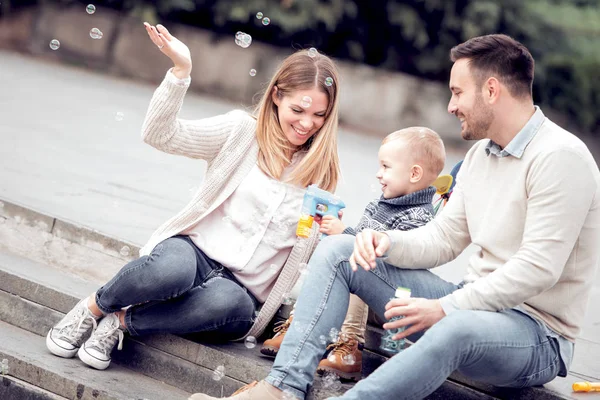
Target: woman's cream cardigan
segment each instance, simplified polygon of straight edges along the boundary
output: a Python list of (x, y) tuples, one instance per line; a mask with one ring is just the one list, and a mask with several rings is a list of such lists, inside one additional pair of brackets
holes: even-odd
[[(238, 186), (257, 162), (258, 146), (255, 134), (256, 128), (256, 119), (242, 110), (235, 110), (223, 115), (194, 121), (177, 119), (188, 85), (178, 85), (167, 76), (154, 93), (142, 128), (142, 137), (145, 142), (162, 151), (194, 158), (206, 160), (208, 164), (204, 182), (192, 200), (176, 215), (159, 227), (140, 251), (140, 256), (149, 254), (158, 243), (183, 231), (195, 224), (219, 206)], [(293, 248), (273, 288), (249, 332), (245, 336), (259, 336), (276, 313), (285, 295), (291, 291), (299, 276), (298, 265), (307, 262), (319, 240), (318, 230), (314, 229), (312, 235), (306, 239), (300, 239)]]

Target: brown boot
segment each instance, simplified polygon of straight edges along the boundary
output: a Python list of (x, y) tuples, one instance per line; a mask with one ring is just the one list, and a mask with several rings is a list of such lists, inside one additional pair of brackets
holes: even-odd
[(276, 357), (282, 342), (287, 331), (293, 319), (293, 316), (291, 316), (285, 321), (277, 322), (273, 330), (276, 334), (271, 339), (265, 340), (261, 349), (260, 352), (265, 355), (273, 357)]
[[(286, 398), (290, 398), (291, 396), (263, 381), (259, 382), (254, 382), (245, 386), (227, 398), (227, 399), (238, 400), (280, 400), (287, 396)], [(212, 397), (201, 393), (196, 393), (189, 397), (188, 400), (206, 400), (217, 399), (216, 397)]]
[(321, 360), (318, 366), (317, 371), (320, 375), (328, 371), (334, 373), (343, 379), (357, 381), (361, 379), (362, 359), (362, 355), (363, 345), (353, 338), (347, 339), (340, 339), (335, 343), (330, 344), (327, 349), (331, 351), (326, 359)]

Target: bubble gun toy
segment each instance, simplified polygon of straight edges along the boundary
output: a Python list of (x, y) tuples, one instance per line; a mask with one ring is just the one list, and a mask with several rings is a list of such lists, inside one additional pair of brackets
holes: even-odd
[(307, 238), (310, 234), (315, 215), (316, 216), (332, 215), (338, 219), (338, 212), (342, 209), (346, 207), (344, 202), (338, 197), (326, 191), (319, 188), (315, 184), (308, 186), (308, 187), (304, 197), (300, 218), (297, 227), (296, 233), (298, 237)]
[(574, 392), (600, 392), (600, 382), (577, 382), (573, 383), (572, 388)]

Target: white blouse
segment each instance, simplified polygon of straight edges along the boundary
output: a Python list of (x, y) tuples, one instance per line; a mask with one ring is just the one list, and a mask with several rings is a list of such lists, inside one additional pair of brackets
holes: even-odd
[[(256, 164), (248, 175), (240, 184), (229, 198), (197, 224), (181, 233), (189, 236), (193, 241), (206, 255), (229, 269), (240, 283), (244, 285), (261, 303), (265, 301), (275, 282), (277, 277), (297, 239), (295, 232), (301, 209), (305, 188), (278, 181), (267, 176)], [(304, 153), (296, 153), (292, 159), (292, 163), (285, 169), (282, 179), (288, 174)]]

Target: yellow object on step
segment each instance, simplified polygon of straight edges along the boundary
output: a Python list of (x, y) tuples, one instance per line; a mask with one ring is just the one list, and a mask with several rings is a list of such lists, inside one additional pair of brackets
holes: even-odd
[(453, 179), (454, 178), (450, 175), (441, 175), (433, 182), (433, 186), (437, 188), (436, 194), (441, 195), (448, 193), (452, 185)]
[(600, 392), (600, 382), (577, 382), (573, 383), (572, 388), (574, 392), (591, 392), (596, 391)]

